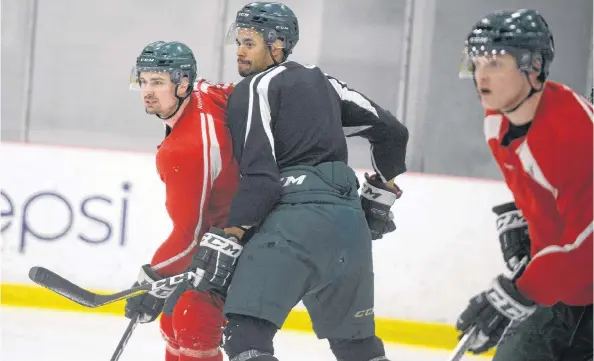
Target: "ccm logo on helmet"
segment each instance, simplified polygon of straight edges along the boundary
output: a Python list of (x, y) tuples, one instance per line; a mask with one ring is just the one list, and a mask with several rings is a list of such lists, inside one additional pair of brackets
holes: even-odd
[(474, 43), (487, 43), (489, 40), (489, 38), (487, 37), (471, 37), (469, 40)]
[(249, 17), (249, 13), (238, 13), (238, 16), (247, 17)]

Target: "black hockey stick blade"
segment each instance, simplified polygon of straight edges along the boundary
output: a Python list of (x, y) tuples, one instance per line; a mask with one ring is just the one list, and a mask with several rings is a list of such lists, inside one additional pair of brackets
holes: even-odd
[(106, 295), (100, 295), (84, 289), (60, 276), (52, 271), (45, 268), (36, 266), (31, 268), (29, 274), (29, 278), (34, 282), (83, 306), (94, 308), (139, 294), (151, 291), (151, 284), (147, 284), (119, 292), (114, 294)]
[(117, 346), (110, 360), (111, 361), (118, 361), (126, 345), (139, 321), (140, 313), (137, 313), (131, 320), (128, 325)]
[(104, 295), (91, 292), (69, 281), (55, 273), (43, 267), (31, 267), (29, 274), (29, 278), (34, 282), (58, 294), (79, 304), (90, 308), (94, 308), (125, 299), (141, 294), (160, 290), (161, 289), (174, 286), (184, 281), (188, 281), (194, 278), (202, 278), (194, 272), (187, 272), (157, 281), (153, 283), (148, 283), (130, 288), (116, 293)]

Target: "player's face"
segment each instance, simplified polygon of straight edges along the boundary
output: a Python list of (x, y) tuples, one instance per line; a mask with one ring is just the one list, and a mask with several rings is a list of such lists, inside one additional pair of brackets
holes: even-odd
[(261, 72), (273, 64), (273, 62), (267, 47), (262, 36), (259, 32), (252, 29), (240, 29), (237, 33), (236, 41), (237, 47), (237, 57), (238, 71), (241, 76), (244, 77)]
[(518, 103), (526, 96), (530, 89), (524, 74), (518, 70), (516, 60), (512, 55), (502, 55), (483, 57), (478, 57), (473, 60), (475, 68), (475, 77), (477, 89), (480, 96), (482, 105), (485, 109), (500, 110), (513, 108)]
[(178, 100), (174, 95), (175, 85), (170, 79), (170, 73), (148, 72), (142, 72), (139, 77), (140, 88), (143, 102), (147, 113), (154, 114), (164, 117), (169, 116), (176, 108)]

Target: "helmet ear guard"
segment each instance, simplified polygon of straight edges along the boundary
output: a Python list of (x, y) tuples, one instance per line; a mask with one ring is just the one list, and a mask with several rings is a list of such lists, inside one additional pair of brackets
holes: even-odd
[(181, 84), (181, 82), (184, 76), (183, 72), (180, 70), (176, 69), (170, 72), (170, 78), (173, 83), (177, 85)]
[(269, 46), (273, 45), (275, 41), (279, 38), (277, 34), (276, 30), (272, 29), (265, 29), (263, 35), (265, 41), (268, 46)]
[(546, 76), (544, 72), (545, 60), (541, 53), (532, 53), (530, 64), (530, 71), (538, 73), (538, 77), (537, 77), (541, 82), (545, 82)]
[(545, 71), (546, 67), (546, 60), (541, 53), (537, 52), (522, 51), (521, 49), (517, 52), (509, 52), (515, 57), (518, 66), (518, 70), (529, 73), (534, 72), (538, 74), (537, 79), (541, 82), (545, 82), (547, 75)]

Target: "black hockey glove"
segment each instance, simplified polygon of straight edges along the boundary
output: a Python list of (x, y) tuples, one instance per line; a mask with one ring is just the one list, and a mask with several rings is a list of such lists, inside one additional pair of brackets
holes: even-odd
[(525, 257), (530, 257), (530, 240), (528, 232), (528, 225), (520, 210), (518, 210), (514, 202), (511, 202), (493, 207), (493, 211), (497, 216), (496, 224), (499, 235), (500, 246), (505, 262), (509, 270), (514, 270), (517, 264)]
[[(139, 322), (142, 323), (146, 323), (154, 321), (159, 315), (162, 312), (165, 301), (173, 291), (174, 287), (166, 288), (153, 292), (143, 294), (126, 299), (125, 313), (125, 317), (131, 319), (138, 313), (140, 313)], [(139, 274), (138, 281), (132, 286), (137, 286), (142, 284), (151, 283), (163, 279), (153, 271), (148, 264), (142, 266)]]
[(363, 185), (360, 197), (362, 205), (373, 240), (380, 239), (387, 233), (393, 232), (396, 228), (393, 218), (393, 215), (390, 209), (396, 200), (401, 196), (402, 192), (397, 186), (391, 187), (382, 182), (377, 174), (370, 176), (365, 172), (365, 181)]
[(229, 285), (238, 259), (243, 249), (243, 247), (237, 236), (225, 233), (222, 229), (212, 227), (202, 238), (199, 249), (194, 256), (190, 269), (201, 277), (196, 278), (193, 282), (194, 288), (201, 292), (206, 291), (212, 291), (226, 298), (227, 289)]
[(485, 352), (498, 344), (505, 338), (513, 334), (519, 325), (527, 319), (537, 309), (537, 305), (520, 294), (512, 280), (501, 274), (494, 281), (491, 288), (479, 294), (470, 300), (466, 309), (462, 312), (457, 321), (456, 330), (465, 331), (473, 324), (477, 326), (479, 333), (469, 348), (473, 353), (478, 354)]

